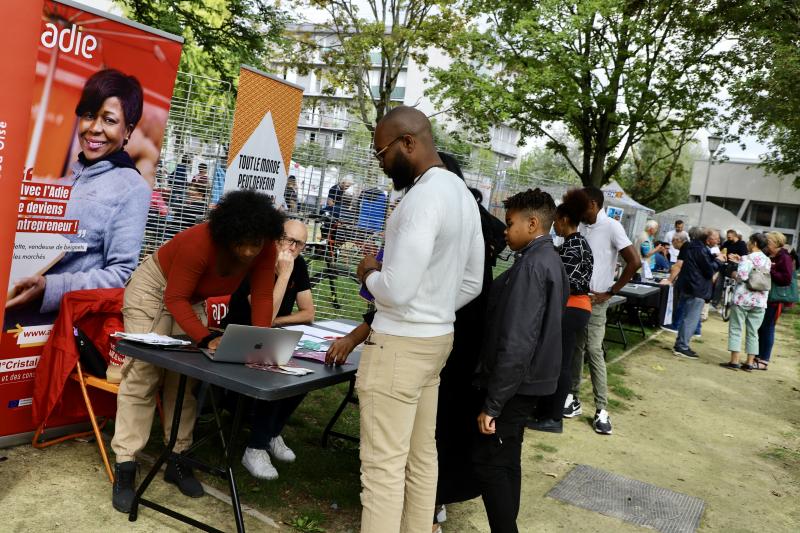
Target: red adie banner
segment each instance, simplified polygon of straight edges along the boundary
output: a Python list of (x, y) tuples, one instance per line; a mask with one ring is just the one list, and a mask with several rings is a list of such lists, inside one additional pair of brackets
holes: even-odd
[[(114, 223), (116, 213), (126, 213), (119, 220), (145, 220), (159, 157), (181, 53), (182, 39), (68, 0), (0, 0), (0, 45), (4, 51), (0, 67), (0, 79), (15, 81), (4, 84), (0, 104), (0, 165), (0, 280), (4, 285), (0, 315), (0, 437), (32, 431), (31, 406), (35, 370), (50, 333), (62, 295), (71, 290), (120, 287), (132, 268), (120, 268), (121, 235), (126, 231), (123, 223)], [(109, 69), (120, 71), (131, 85), (130, 76), (137, 79), (143, 92), (143, 113), (124, 146), (140, 175), (127, 173), (128, 184), (148, 199), (147, 205), (139, 201), (136, 214), (115, 209), (122, 199), (119, 174), (109, 171), (94, 173), (79, 184), (76, 163), (81, 152), (112, 144), (113, 140), (99, 138), (84, 127), (89, 119), (76, 116), (76, 107), (83, 95), (106, 94), (86, 82), (95, 74)], [(55, 409), (47, 423), (48, 428), (73, 422)], [(129, 246), (123, 252), (128, 263), (139, 254)], [(124, 114), (130, 95), (117, 98)], [(110, 80), (110, 71), (95, 79)]]

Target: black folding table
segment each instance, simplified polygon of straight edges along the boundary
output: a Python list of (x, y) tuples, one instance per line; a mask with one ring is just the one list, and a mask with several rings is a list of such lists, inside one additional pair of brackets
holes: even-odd
[(641, 316), (642, 309), (646, 306), (648, 299), (657, 298), (663, 288), (657, 285), (638, 283), (628, 283), (619, 291), (619, 295), (624, 296), (627, 300), (627, 305), (635, 317), (638, 329), (625, 328), (626, 331), (638, 333), (644, 338), (646, 334)]
[[(357, 350), (348, 357), (348, 364), (340, 367), (329, 367), (316, 362), (293, 358), (297, 365), (314, 371), (304, 376), (287, 375), (249, 368), (242, 364), (215, 363), (201, 353), (170, 351), (137, 343), (121, 340), (115, 349), (120, 353), (180, 374), (175, 410), (168, 444), (139, 486), (129, 514), (129, 521), (137, 521), (139, 504), (205, 531), (216, 532), (220, 530), (147, 499), (143, 495), (165, 461), (170, 457), (179, 458), (187, 464), (228, 481), (237, 531), (244, 532), (244, 523), (233, 468), (235, 441), (240, 429), (245, 396), (262, 400), (276, 400), (305, 393), (347, 381), (351, 382), (350, 389), (333, 419), (326, 429), (328, 433), (351, 396), (352, 388), (361, 353)], [(225, 462), (224, 466), (210, 465), (193, 458), (188, 454), (215, 434), (207, 435), (195, 442), (191, 448), (180, 454), (174, 453), (187, 378), (189, 377), (239, 393), (229, 437), (226, 439), (222, 429), (216, 403), (211, 395), (217, 434), (222, 442)], [(331, 330), (332, 335), (342, 334)]]

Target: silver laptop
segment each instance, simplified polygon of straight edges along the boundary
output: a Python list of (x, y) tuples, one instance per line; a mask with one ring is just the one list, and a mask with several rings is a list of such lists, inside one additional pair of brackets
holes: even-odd
[(212, 360), (216, 362), (247, 363), (268, 363), (280, 365), (286, 364), (290, 360), (298, 342), (302, 336), (303, 332), (232, 324), (226, 328), (219, 345), (215, 351), (202, 349), (203, 353)]

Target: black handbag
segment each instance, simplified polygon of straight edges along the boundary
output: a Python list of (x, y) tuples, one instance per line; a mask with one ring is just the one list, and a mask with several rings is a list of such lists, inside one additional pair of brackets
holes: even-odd
[(89, 337), (77, 327), (73, 327), (73, 331), (79, 353), (79, 360), (81, 365), (86, 372), (94, 376), (102, 379), (106, 379), (107, 363)]

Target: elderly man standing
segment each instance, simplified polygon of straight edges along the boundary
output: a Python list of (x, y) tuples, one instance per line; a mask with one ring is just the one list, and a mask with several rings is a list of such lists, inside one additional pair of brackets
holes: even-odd
[(690, 233), (691, 241), (682, 247), (679, 256), (682, 265), (675, 288), (681, 293), (678, 305), (683, 309), (683, 317), (678, 330), (678, 335), (673, 350), (673, 355), (695, 360), (699, 359), (697, 354), (688, 346), (692, 336), (699, 324), (704, 305), (712, 296), (712, 278), (726, 260), (726, 256), (722, 254), (714, 255), (710, 248), (719, 242), (719, 234), (716, 230), (704, 228), (691, 228)]
[(417, 109), (401, 106), (389, 111), (377, 125), (374, 136), (375, 156), (397, 190), (407, 191), (387, 222), (383, 263), (368, 255), (359, 265), (357, 274), (374, 297), (377, 311), (360, 363), (356, 383), (360, 402), (362, 507), (361, 531), (368, 533), (420, 532), (430, 530), (437, 484), (437, 458), (435, 434), (439, 376), (452, 346), (455, 311), (479, 295), (482, 285), (484, 249), (478, 206), (463, 181), (445, 168), (434, 146), (430, 121)]

